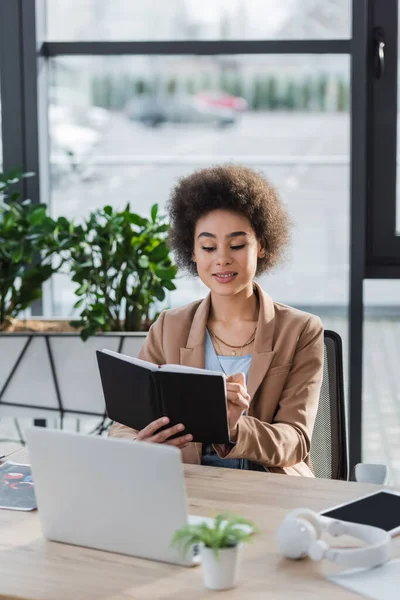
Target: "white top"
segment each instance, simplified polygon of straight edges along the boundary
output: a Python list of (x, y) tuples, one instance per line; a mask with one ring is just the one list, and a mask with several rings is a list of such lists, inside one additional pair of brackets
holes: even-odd
[(208, 330), (206, 330), (205, 361), (205, 367), (207, 370), (224, 372), (226, 375), (230, 375), (241, 372), (245, 374), (247, 384), (248, 374), (250, 366), (252, 355), (248, 354), (243, 356), (227, 356), (217, 355)]

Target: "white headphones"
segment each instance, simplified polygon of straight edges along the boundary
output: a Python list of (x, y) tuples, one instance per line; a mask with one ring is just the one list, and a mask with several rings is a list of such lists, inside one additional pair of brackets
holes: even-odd
[[(323, 518), (311, 510), (307, 509), (297, 509), (287, 515), (279, 527), (277, 534), (277, 538), (279, 549), (285, 557), (292, 559), (301, 559), (307, 556), (316, 561), (325, 558), (337, 564), (358, 568), (365, 567), (371, 568), (382, 564), (389, 560), (391, 538), (390, 534), (382, 529), (376, 527)], [(369, 547), (351, 548), (329, 548), (327, 544), (320, 539), (324, 530), (334, 537), (348, 535), (360, 539), (367, 543)]]

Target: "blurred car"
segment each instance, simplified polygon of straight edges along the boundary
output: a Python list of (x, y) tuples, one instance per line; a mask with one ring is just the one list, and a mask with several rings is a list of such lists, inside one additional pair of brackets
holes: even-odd
[(138, 96), (128, 104), (127, 111), (127, 115), (129, 119), (138, 121), (147, 126), (152, 127), (156, 127), (164, 123), (185, 124), (207, 124), (222, 127), (232, 125), (236, 122), (236, 117), (235, 113), (232, 109), (215, 106), (211, 106), (200, 98), (189, 95), (146, 95)]
[(248, 109), (248, 103), (244, 98), (235, 96), (222, 92), (203, 91), (198, 93), (196, 97), (203, 101), (211, 106), (227, 108), (240, 112), (244, 111)]

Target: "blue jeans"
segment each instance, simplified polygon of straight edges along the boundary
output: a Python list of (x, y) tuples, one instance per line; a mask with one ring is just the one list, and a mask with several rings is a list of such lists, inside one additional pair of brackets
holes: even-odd
[(247, 463), (247, 459), (237, 459), (233, 458), (229, 459), (222, 459), (216, 454), (204, 455), (202, 456), (201, 463), (204, 466), (210, 466), (227, 468), (238, 469), (246, 468), (244, 465), (243, 468), (240, 464)]
[(223, 459), (218, 456), (211, 444), (203, 445), (201, 463), (204, 466), (209, 466), (227, 468), (246, 470), (252, 470), (265, 472), (267, 470), (262, 466), (247, 459), (231, 458)]

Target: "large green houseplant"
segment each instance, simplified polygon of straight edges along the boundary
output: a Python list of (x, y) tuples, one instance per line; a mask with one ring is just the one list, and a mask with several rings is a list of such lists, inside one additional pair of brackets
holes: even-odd
[[(130, 212), (129, 206), (119, 211), (107, 206), (91, 213), (79, 225), (62, 216), (55, 221), (48, 216), (45, 205), (22, 201), (15, 186), (25, 175), (18, 173), (0, 174), (0, 352), (1, 360), (0, 387), (1, 402), (5, 394), (9, 406), (47, 407), (58, 408), (61, 397), (64, 404), (89, 413), (101, 415), (104, 411), (99, 385), (98, 369), (93, 348), (100, 348), (107, 344), (102, 336), (93, 340), (93, 344), (83, 344), (79, 336), (84, 340), (98, 332), (133, 332), (148, 329), (158, 310), (157, 301), (164, 300), (166, 290), (174, 290), (175, 267), (172, 263), (166, 241), (168, 226), (154, 205), (148, 219)], [(42, 284), (61, 269), (65, 277), (70, 277), (76, 285), (78, 317), (73, 326), (62, 319), (21, 319), (21, 314), (42, 294)], [(114, 335), (113, 339), (119, 338), (120, 348), (134, 355), (142, 342), (142, 336)], [(27, 377), (30, 382), (31, 394), (25, 395)], [(82, 382), (84, 377), (88, 383), (82, 393)], [(36, 376), (31, 380), (33, 369)]]
[(43, 283), (47, 280), (60, 268), (62, 261), (60, 251), (67, 242), (57, 223), (47, 213), (47, 208), (45, 204), (34, 204), (29, 199), (21, 200), (20, 194), (16, 186), (25, 178), (34, 175), (30, 173), (23, 174), (20, 170), (6, 173), (0, 172), (0, 331), (7, 330), (20, 313), (30, 307), (34, 301), (41, 297)]
[(149, 219), (131, 212), (129, 204), (121, 212), (109, 206), (93, 211), (82, 224), (70, 226), (68, 253), (68, 270), (77, 286), (75, 293), (79, 298), (73, 308), (80, 309), (79, 318), (70, 324), (80, 328), (82, 339), (86, 340), (90, 336), (99, 331), (139, 331), (148, 329), (155, 315), (151, 313), (157, 300), (162, 302), (165, 297), (165, 290), (175, 290), (174, 281), (177, 269), (172, 262), (166, 241), (168, 228), (165, 218), (159, 215), (157, 205), (152, 206)]

